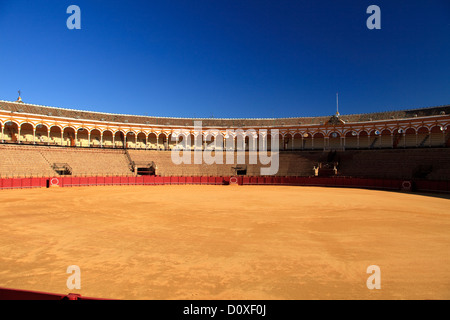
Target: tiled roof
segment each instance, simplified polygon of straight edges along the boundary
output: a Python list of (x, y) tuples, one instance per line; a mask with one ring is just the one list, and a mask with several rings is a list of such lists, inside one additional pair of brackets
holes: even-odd
[[(148, 125), (156, 125), (190, 127), (194, 125), (194, 121), (201, 120), (203, 127), (255, 127), (278, 126), (290, 126), (322, 124), (330, 120), (330, 116), (312, 117), (279, 118), (245, 119), (196, 118), (180, 118), (158, 117), (118, 114), (94, 112), (29, 104), (21, 102), (0, 101), (0, 110), (30, 114), (87, 120), (92, 120), (116, 123), (128, 123)], [(431, 116), (445, 114), (450, 114), (450, 105), (414, 109), (371, 113), (347, 115), (341, 115), (340, 118), (346, 122), (361, 122), (382, 120), (399, 119)]]

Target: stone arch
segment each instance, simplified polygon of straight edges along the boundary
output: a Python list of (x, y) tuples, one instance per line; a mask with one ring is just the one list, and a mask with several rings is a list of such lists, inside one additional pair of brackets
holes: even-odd
[(144, 132), (141, 131), (137, 133), (137, 148), (143, 149), (147, 148), (147, 136), (145, 132)]
[(417, 143), (417, 138), (416, 129), (411, 127), (409, 128), (407, 128), (404, 132), (404, 146), (407, 147), (416, 147), (418, 142)]
[(341, 149), (342, 147), (341, 137), (341, 133), (337, 131), (333, 131), (328, 134), (328, 147), (331, 149)]
[(161, 132), (157, 137), (157, 148), (163, 150), (167, 150), (168, 148), (168, 137), (166, 133), (165, 132)]
[(288, 146), (288, 143), (290, 139), (287, 136), (286, 138), (287, 133), (278, 132), (278, 146), (279, 150), (287, 150)]
[(147, 142), (150, 149), (157, 149), (157, 134), (154, 132), (150, 132), (148, 135), (148, 137)]
[(126, 148), (136, 148), (136, 143), (137, 137), (136, 133), (132, 130), (128, 130), (125, 136), (125, 142)]
[(114, 147), (117, 148), (124, 148), (125, 146), (125, 135), (123, 131), (119, 130), (118, 129), (115, 133), (114, 131)]
[(102, 145), (102, 133), (99, 128), (95, 128), (90, 131), (90, 146), (93, 147), (101, 147)]
[(287, 132), (284, 134), (285, 148), (287, 150), (292, 150), (293, 148), (293, 134), (295, 134), (291, 132)]
[(302, 149), (312, 149), (313, 147), (313, 133), (308, 131), (307, 131), (302, 134), (303, 141), (302, 139), (303, 143)]
[(62, 145), (64, 146), (68, 146), (75, 147), (76, 145), (76, 138), (75, 140), (76, 134), (76, 129), (72, 127), (65, 127), (63, 130), (63, 140)]
[(76, 140), (77, 146), (82, 147), (89, 147), (89, 130), (83, 127), (79, 127), (76, 132), (77, 133), (76, 138), (77, 138)]
[(215, 150), (216, 136), (219, 133), (212, 130), (206, 130), (206, 131), (202, 133), (202, 137), (203, 145), (204, 150)]
[(369, 133), (369, 143), (368, 147), (372, 149), (373, 148), (378, 148), (380, 144), (380, 136), (381, 132), (377, 129), (372, 129)]
[(62, 145), (62, 128), (58, 125), (54, 125), (50, 127), (49, 138), (49, 144), (54, 145)]
[(235, 137), (234, 132), (230, 131), (231, 130), (227, 130), (221, 133), (223, 138), (224, 144), (224, 150), (235, 150)]
[(436, 125), (430, 128), (430, 145), (436, 147), (444, 147), (445, 145), (445, 127), (441, 125)]
[(417, 129), (417, 146), (420, 147), (424, 147), (429, 145), (429, 128), (425, 126), (422, 126)]
[(185, 134), (186, 140), (186, 148), (193, 150), (195, 146), (195, 135), (191, 132), (189, 132)]
[(291, 134), (292, 140), (292, 149), (294, 150), (298, 150), (302, 149), (302, 135), (300, 132), (296, 132)]
[(316, 132), (313, 136), (312, 143), (312, 149), (324, 149), (325, 147), (325, 135), (323, 132), (319, 131), (320, 132)]
[(395, 142), (391, 139), (393, 139), (391, 130), (387, 128), (384, 129), (380, 131), (380, 142), (379, 147), (384, 148), (392, 148), (393, 146), (393, 142)]
[(47, 125), (42, 123), (40, 123), (36, 125), (35, 130), (35, 143), (38, 144), (48, 144), (49, 142), (49, 131)]
[(185, 143), (187, 142), (186, 134), (180, 130), (174, 130), (169, 136), (169, 146), (172, 150), (173, 149), (178, 146), (178, 148), (183, 149), (188, 149), (191, 147)]
[(418, 128), (417, 131), (418, 134), (428, 134), (429, 132), (429, 131), (428, 127), (424, 126), (422, 126)]
[(112, 148), (114, 144), (113, 143), (113, 136), (114, 136), (112, 131), (108, 129), (107, 129), (102, 132), (102, 146), (106, 148)]
[(368, 131), (365, 129), (364, 129), (360, 131), (359, 130), (357, 138), (359, 147), (360, 148), (369, 148), (370, 144), (370, 140), (371, 138)]
[(359, 148), (359, 143), (358, 145), (359, 138), (358, 140), (358, 135), (357, 131), (353, 130), (347, 130), (343, 135), (345, 143), (344, 146), (347, 149), (355, 149)]
[(20, 139), (21, 143), (32, 144), (34, 143), (34, 125), (31, 123), (25, 122), (20, 125)]

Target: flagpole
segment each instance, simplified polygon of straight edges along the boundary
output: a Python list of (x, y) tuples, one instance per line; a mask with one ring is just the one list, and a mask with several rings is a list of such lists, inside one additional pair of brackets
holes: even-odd
[(336, 102), (337, 104), (336, 115), (339, 115), (339, 106), (338, 97), (338, 93), (336, 93)]

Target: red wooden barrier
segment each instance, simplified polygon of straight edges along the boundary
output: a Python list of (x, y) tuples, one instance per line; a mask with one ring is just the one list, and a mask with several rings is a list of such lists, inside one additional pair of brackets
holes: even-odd
[(18, 178), (14, 178), (13, 180), (12, 178), (12, 182), (11, 187), (14, 188), (21, 188), (21, 183), (22, 179)]
[(143, 184), (144, 180), (144, 176), (138, 176), (136, 177), (135, 178), (135, 183), (138, 185), (143, 185), (144, 183)]
[[(168, 177), (150, 176), (120, 177), (61, 177), (39, 178), (0, 178), (0, 189), (11, 189), (45, 187), (48, 185), (56, 184), (62, 187), (85, 186), (120, 185), (144, 185), (177, 184), (204, 184), (215, 185), (228, 184), (231, 177)], [(371, 179), (339, 177), (281, 177), (268, 176), (264, 177), (233, 177), (239, 185), (278, 185), (321, 186), (354, 187), (388, 190), (400, 190), (402, 187), (403, 180), (391, 179)], [(450, 181), (439, 181), (417, 180), (412, 182), (414, 190), (419, 191), (442, 192), (450, 192)]]

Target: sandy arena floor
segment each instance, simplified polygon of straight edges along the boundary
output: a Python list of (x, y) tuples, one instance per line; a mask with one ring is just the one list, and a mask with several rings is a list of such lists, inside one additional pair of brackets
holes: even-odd
[[(121, 299), (450, 299), (450, 200), (446, 198), (367, 190), (308, 187), (266, 186), (137, 186), (133, 187), (95, 187), (0, 191), (0, 286), (4, 287), (62, 293), (74, 292), (86, 296)], [(65, 271), (70, 264), (81, 267), (81, 290), (70, 290), (65, 286), (69, 275)], [(365, 284), (369, 276), (366, 272), (369, 265), (378, 265), (381, 270), (381, 290), (369, 290)]]

